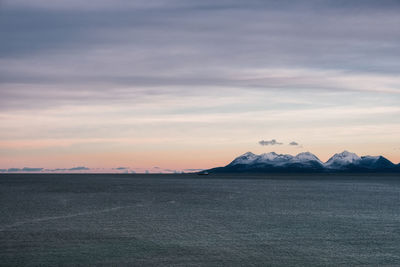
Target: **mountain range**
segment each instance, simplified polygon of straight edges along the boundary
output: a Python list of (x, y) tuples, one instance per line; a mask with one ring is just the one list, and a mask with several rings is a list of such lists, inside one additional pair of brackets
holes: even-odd
[(223, 167), (218, 167), (206, 171), (210, 173), (240, 173), (249, 172), (256, 173), (279, 172), (400, 172), (400, 164), (394, 164), (389, 160), (382, 156), (358, 156), (357, 154), (346, 151), (343, 151), (332, 156), (328, 161), (324, 163), (316, 156), (309, 152), (302, 152), (295, 156), (287, 154), (278, 154), (273, 152), (257, 155), (251, 152), (248, 152), (236, 158), (230, 163)]

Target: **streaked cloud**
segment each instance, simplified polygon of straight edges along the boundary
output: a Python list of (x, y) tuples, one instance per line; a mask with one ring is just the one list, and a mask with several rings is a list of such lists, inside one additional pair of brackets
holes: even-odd
[(273, 139), (269, 141), (263, 140), (259, 141), (258, 143), (263, 146), (267, 146), (272, 145), (270, 146), (277, 145), (283, 145), (283, 143), (279, 142), (274, 139)]
[[(294, 137), (304, 143), (331, 152), (338, 150), (337, 146), (362, 142), (368, 151), (357, 151), (362, 145), (352, 150), (362, 154), (373, 154), (378, 147), (400, 161), (400, 155), (393, 149), (400, 132), (400, 53), (400, 36), (398, 32), (400, 3), (394, 0), (372, 1), (351, 0), (271, 1), (248, 0), (198, 1), (191, 0), (117, 1), (3, 0), (1, 4), (0, 29), (2, 36), (0, 48), (0, 167), (4, 169), (27, 166), (43, 166), (68, 170), (70, 166), (86, 166), (93, 172), (99, 167), (136, 166), (113, 171), (155, 172), (154, 165), (169, 171), (208, 167), (217, 160), (231, 160), (230, 154), (255, 149), (263, 149), (253, 141), (258, 136), (276, 136), (289, 141)], [(281, 150), (299, 148), (299, 146), (274, 146)], [(122, 162), (110, 162), (106, 155), (111, 155)], [(199, 152), (207, 153), (208, 161)]]
[(22, 168), (11, 168), (7, 169), (7, 172), (40, 172), (44, 169), (42, 168), (37, 168), (26, 167)]
[(68, 169), (71, 171), (76, 171), (85, 170), (89, 170), (89, 168), (81, 166), (79, 167), (75, 167)]
[(182, 171), (187, 172), (197, 172), (205, 170), (203, 169), (185, 169)]

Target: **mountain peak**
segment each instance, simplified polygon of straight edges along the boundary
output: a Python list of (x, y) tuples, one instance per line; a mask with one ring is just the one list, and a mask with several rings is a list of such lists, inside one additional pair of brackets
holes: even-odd
[(242, 155), (234, 159), (229, 165), (246, 164), (252, 163), (252, 162), (258, 158), (259, 157), (255, 154), (251, 152), (247, 152)]
[(309, 152), (302, 152), (298, 154), (294, 157), (297, 159), (302, 160), (313, 160), (320, 161), (318, 157), (313, 154)]
[(259, 156), (259, 159), (262, 160), (273, 160), (279, 156), (280, 155), (274, 152), (270, 152), (268, 153), (264, 153)]
[(395, 165), (387, 159), (382, 156), (364, 156), (360, 157), (356, 154), (345, 150), (343, 152), (334, 154), (326, 163), (321, 162), (317, 156), (309, 152), (302, 152), (294, 156), (287, 154), (278, 154), (274, 152), (265, 153), (258, 155), (251, 152), (247, 152), (240, 156), (234, 159), (231, 163), (224, 167), (213, 169), (219, 172), (302, 172), (307, 171), (316, 172), (359, 171), (400, 171), (400, 165)]
[(384, 157), (382, 156), (362, 156), (361, 159), (361, 165), (367, 168), (384, 169), (391, 169), (395, 168), (396, 165)]
[(243, 157), (250, 157), (255, 156), (255, 154), (249, 151), (250, 152), (247, 152), (240, 156)]
[(344, 167), (344, 166), (353, 165), (361, 161), (361, 159), (357, 154), (344, 150), (343, 152), (339, 153), (337, 153), (333, 156), (325, 163), (325, 167), (329, 168), (340, 169)]
[(354, 153), (350, 152), (346, 150), (342, 151), (344, 152), (338, 153), (337, 154), (337, 155), (346, 156), (351, 156), (355, 155), (358, 156)]

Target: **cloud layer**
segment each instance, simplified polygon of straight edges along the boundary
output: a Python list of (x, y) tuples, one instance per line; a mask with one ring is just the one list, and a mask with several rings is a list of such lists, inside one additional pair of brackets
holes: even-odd
[(201, 171), (204, 169), (188, 169), (180, 170), (164, 168), (156, 167), (151, 168), (147, 169), (143, 168), (123, 167), (113, 168), (90, 168), (81, 166), (83, 167), (63, 168), (48, 169), (44, 168), (32, 168), (28, 167), (20, 168), (16, 168), (0, 169), (0, 173), (114, 173), (131, 174), (140, 173), (138, 174), (149, 173), (162, 173), (166, 174), (171, 173), (191, 173)]
[(277, 88), (293, 93), (299, 90), (380, 91), (400, 93), (398, 71), (400, 67), (398, 51), (400, 40), (397, 30), (400, 20), (397, 15), (400, 7), (397, 1), (382, 1), (378, 4), (371, 1), (350, 1), (345, 3), (340, 1), (295, 1), (290, 3), (285, 1), (225, 1), (221, 3), (190, 1), (158, 1), (154, 4), (132, 4), (127, 1), (119, 1), (114, 6), (105, 1), (100, 4), (83, 4), (76, 2), (66, 5), (59, 1), (15, 1), (4, 1), (0, 26), (3, 37), (0, 46), (0, 77), (2, 81), (0, 106), (4, 109), (15, 109), (77, 104), (121, 103), (128, 99), (137, 103), (148, 101), (149, 97), (162, 97), (166, 95), (181, 95), (212, 94), (213, 87), (230, 87), (248, 90), (272, 90)]
[(269, 141), (267, 141), (263, 140), (259, 141), (259, 144), (263, 146), (267, 146), (272, 145), (270, 146), (277, 145), (283, 145), (283, 143), (279, 142), (274, 139), (273, 139)]
[[(344, 147), (363, 154), (384, 154), (395, 161), (400, 159), (395, 147), (400, 133), (400, 37), (398, 33), (400, 2), (395, 0), (372, 1), (351, 0), (271, 1), (249, 0), (197, 1), (193, 0), (117, 1), (3, 0), (1, 4), (0, 29), (2, 36), (0, 48), (0, 168), (43, 166), (50, 168), (85, 165), (89, 168), (140, 165), (149, 169), (156, 164), (171, 169), (208, 168), (230, 159), (235, 154), (252, 149), (263, 149), (253, 141), (258, 136), (277, 136), (281, 141), (295, 138), (323, 156)], [(295, 149), (299, 146), (274, 146), (278, 149)], [(198, 157), (202, 153), (209, 155), (209, 159)]]

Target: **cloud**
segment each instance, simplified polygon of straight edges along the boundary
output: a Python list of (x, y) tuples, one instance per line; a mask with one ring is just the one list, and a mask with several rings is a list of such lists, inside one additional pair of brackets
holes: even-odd
[(17, 168), (10, 168), (6, 171), (11, 172), (19, 172), (23, 169)]
[[(270, 90), (274, 87), (296, 92), (299, 88), (316, 88), (320, 90), (358, 88), (398, 88), (398, 49), (399, 37), (397, 33), (399, 2), (395, 1), (354, 1), (296, 1), (215, 1), (159, 1), (155, 4), (140, 3), (118, 0), (118, 5), (107, 1), (84, 3), (77, 1), (50, 1), (6, 0), (2, 8), (0, 55), (1, 63), (0, 80), (10, 84), (0, 87), (0, 109), (28, 109), (33, 106), (41, 108), (49, 106), (107, 103), (111, 100), (131, 100), (146, 102), (142, 97), (150, 92), (139, 88), (153, 88), (152, 94), (161, 95), (166, 92), (166, 86), (180, 86), (181, 88), (171, 94), (178, 96), (198, 91), (208, 93), (214, 89), (205, 89), (203, 85), (214, 86), (227, 86), (238, 88)], [(372, 72), (371, 65), (378, 72), (392, 73), (394, 80), (379, 79), (374, 83), (359, 84)], [(310, 73), (280, 73), (273, 70), (279, 68), (306, 69)], [(241, 70), (261, 70), (262, 74), (242, 73)], [(51, 90), (44, 90), (37, 86), (47, 84)], [(339, 70), (339, 73), (325, 73), (324, 70)], [(90, 94), (90, 101), (81, 95), (85, 92)], [(363, 73), (362, 77), (353, 77), (358, 73)], [(9, 85), (18, 85), (25, 88), (16, 88)], [(106, 84), (103, 89), (99, 84)], [(123, 93), (117, 92), (122, 87)]]
[(64, 168), (48, 169), (44, 170), (46, 171), (55, 172), (59, 172), (59, 171), (63, 172), (74, 171), (80, 171), (89, 170), (91, 169), (83, 166), (77, 166), (79, 167), (68, 168)]
[(273, 139), (269, 141), (262, 140), (260, 142), (259, 140), (259, 144), (263, 146), (274, 145), (281, 145), (284, 143), (278, 142), (274, 139)]
[[(325, 129), (339, 125), (354, 137), (353, 129), (368, 133), (367, 125), (386, 124), (380, 128), (387, 135), (397, 135), (398, 113), (388, 115), (377, 113), (360, 115), (352, 112), (352, 108), (368, 108), (378, 104), (389, 107), (397, 107), (400, 99), (400, 55), (399, 51), (400, 37), (398, 33), (400, 2), (396, 0), (309, 0), (239, 0), (205, 1), (192, 0), (116, 1), (98, 0), (79, 1), (47, 0), (1, 0), (0, 31), (2, 36), (0, 47), (0, 140), (7, 144), (0, 146), (4, 162), (17, 162), (15, 166), (23, 166), (22, 158), (53, 153), (75, 153), (82, 158), (91, 151), (110, 150), (108, 143), (123, 144), (122, 138), (128, 138), (152, 149), (159, 149), (160, 131), (165, 144), (181, 139), (186, 141), (171, 147), (178, 151), (190, 144), (200, 147), (212, 140), (223, 140), (233, 132), (236, 140), (263, 136), (267, 129), (275, 129), (270, 135), (284, 139), (288, 130), (310, 132), (339, 141), (340, 136)], [(72, 143), (71, 151), (49, 143), (49, 149), (32, 151), (22, 148), (21, 140), (32, 141), (39, 147), (47, 137)], [(104, 139), (95, 144), (95, 149), (78, 145), (73, 139)], [(137, 147), (130, 144), (129, 150), (134, 151)], [(316, 128), (329, 132), (326, 136)], [(345, 113), (335, 114), (336, 108)], [(266, 141), (260, 145), (274, 145)], [(335, 120), (326, 120), (329, 115)]]
[(177, 170), (170, 169), (166, 168), (168, 169), (163, 169), (163, 170), (159, 172), (161, 173), (175, 173), (176, 171)]
[(35, 168), (26, 167), (22, 168), (10, 168), (6, 171), (9, 172), (39, 172), (43, 170), (43, 168)]
[(182, 171), (187, 172), (197, 172), (205, 170), (203, 169), (198, 169), (188, 168), (190, 169), (185, 169)]
[(299, 143), (298, 143), (294, 141), (293, 141), (288, 144), (291, 146), (299, 146)]
[(38, 172), (43, 170), (43, 168), (33, 168), (25, 167), (21, 170), (23, 171), (30, 172)]
[(84, 170), (89, 170), (91, 169), (83, 166), (79, 166), (79, 167), (70, 168), (69, 170), (71, 171)]
[(114, 168), (114, 170), (126, 170), (130, 168), (125, 167), (116, 167), (118, 168)]

